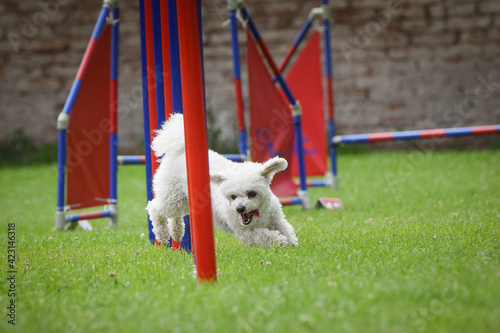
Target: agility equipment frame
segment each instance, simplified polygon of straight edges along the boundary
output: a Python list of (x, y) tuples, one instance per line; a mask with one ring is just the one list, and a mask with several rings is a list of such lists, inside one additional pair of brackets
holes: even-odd
[[(246, 158), (248, 148), (244, 112), (244, 103), (242, 95), (242, 90), (240, 60), (238, 41), (238, 36), (237, 19), (239, 10), (245, 22), (254, 36), (264, 56), (273, 72), (274, 78), (282, 86), (280, 80), (285, 69), (312, 27), (315, 20), (322, 20), (322, 28), (324, 44), (324, 77), (326, 80), (326, 103), (328, 118), (328, 143), (335, 135), (333, 87), (332, 74), (332, 66), (330, 50), (330, 22), (328, 0), (322, 0), (321, 7), (313, 8), (310, 12), (305, 23), (279, 66), (275, 66), (253, 22), (248, 13), (243, 0), (228, 0), (229, 17), (233, 60), (234, 84), (239, 137), (239, 150), (242, 157)], [(323, 180), (306, 180), (307, 186), (328, 186), (332, 188), (336, 188), (336, 175), (337, 171), (336, 160), (336, 147), (328, 144), (328, 154), (330, 158), (331, 171), (327, 171)], [(305, 167), (299, 168), (301, 163), (305, 163), (306, 170), (308, 164), (304, 162), (304, 151), (300, 152), (298, 147), (298, 153), (302, 153), (302, 157), (298, 157), (299, 171)], [(286, 88), (283, 88), (288, 99), (291, 101), (287, 92)]]
[[(117, 187), (117, 127), (118, 49), (119, 11), (119, 1), (104, 0), (102, 9), (94, 29), (90, 40), (65, 104), (57, 120), (58, 138), (58, 183), (57, 206), (55, 218), (55, 227), (62, 230), (68, 226), (76, 226), (75, 222), (82, 220), (107, 217), (110, 221), (110, 226), (118, 226)], [(70, 120), (70, 116), (82, 86), (84, 76), (89, 70), (89, 60), (94, 54), (105, 27), (109, 18), (111, 26), (110, 79), (109, 125), (107, 129), (109, 133), (109, 196), (106, 200), (109, 208), (101, 211), (67, 215), (66, 212), (68, 208), (65, 204), (67, 144), (67, 136)]]
[(271, 70), (272, 74), (282, 89), (289, 103), (293, 118), (295, 138), (299, 167), (299, 188), (297, 192), (298, 197), (280, 200), (283, 205), (301, 205), (305, 209), (310, 209), (309, 195), (307, 191), (307, 184), (304, 158), (304, 154), (301, 119), (302, 115), (302, 109), (299, 102), (296, 99), (271, 56), (269, 51), (260, 34), (250, 14), (242, 0), (228, 0), (228, 4), (231, 36), (232, 51), (233, 57), (234, 84), (236, 100), (239, 138), (239, 146), (240, 154), (244, 159), (248, 159), (247, 152), (248, 148), (246, 128), (244, 116), (244, 105), (241, 80), (241, 70), (238, 39), (237, 12), (239, 12), (244, 20), (251, 35), (255, 40), (258, 47)]
[[(311, 9), (306, 21), (289, 49), (280, 64), (278, 69), (280, 73), (284, 72), (293, 56), (313, 26), (314, 20), (322, 20), (323, 26), (322, 32), (323, 36), (324, 64), (326, 83), (326, 103), (328, 119), (328, 134), (329, 142), (335, 136), (334, 107), (333, 81), (332, 79), (333, 65), (331, 57), (330, 13), (328, 0), (322, 0), (321, 7)], [(328, 150), (329, 154), (331, 171), (325, 175), (325, 179), (308, 181), (308, 186), (328, 186), (335, 189), (337, 185), (337, 171), (336, 148), (334, 145), (329, 145)]]

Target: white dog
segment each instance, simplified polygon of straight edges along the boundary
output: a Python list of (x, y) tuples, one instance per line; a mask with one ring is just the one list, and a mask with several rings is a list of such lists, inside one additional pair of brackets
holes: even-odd
[[(209, 156), (211, 187), (211, 196), (214, 226), (218, 229), (235, 235), (244, 245), (264, 245), (268, 247), (288, 245), (298, 246), (298, 241), (293, 228), (285, 218), (278, 198), (271, 192), (270, 185), (275, 173), (286, 169), (287, 163), (285, 159), (276, 157), (264, 163), (245, 162), (241, 163), (232, 162), (221, 155), (210, 150)], [(174, 113), (159, 131), (152, 143), (152, 147), (157, 157), (162, 160), (153, 180), (154, 199), (148, 202), (147, 209), (153, 225), (153, 231), (158, 241), (165, 244), (171, 236), (175, 241), (180, 241), (184, 233), (184, 222), (182, 216), (189, 214), (183, 115)]]

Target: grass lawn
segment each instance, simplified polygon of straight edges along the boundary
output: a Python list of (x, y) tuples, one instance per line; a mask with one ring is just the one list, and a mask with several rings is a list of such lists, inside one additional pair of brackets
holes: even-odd
[[(216, 244), (219, 281), (214, 285), (199, 285), (193, 278), (192, 260), (189, 255), (150, 245), (147, 239), (146, 225), (144, 172), (140, 166), (124, 167), (119, 171), (120, 228), (113, 230), (107, 229), (107, 220), (93, 221), (94, 231), (53, 232), (56, 198), (56, 165), (0, 168), (0, 213), (3, 232), (0, 271), (1, 332), (294, 332), (500, 332), (500, 150), (478, 152), (343, 154), (339, 159), (340, 190), (316, 188), (310, 190), (312, 202), (321, 196), (341, 198), (346, 208), (340, 211), (315, 210), (303, 211), (298, 207), (284, 207), (285, 214), (296, 230), (301, 245), (297, 248), (247, 248), (231, 236), (216, 231)], [(15, 297), (10, 297), (7, 250), (8, 223), (15, 223), (17, 257), (15, 263)], [(14, 298), (16, 310), (15, 327), (8, 324), (7, 307)]]

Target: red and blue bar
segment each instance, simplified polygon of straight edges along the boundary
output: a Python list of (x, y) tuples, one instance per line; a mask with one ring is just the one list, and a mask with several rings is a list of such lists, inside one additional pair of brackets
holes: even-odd
[[(142, 165), (146, 164), (146, 155), (119, 155), (117, 159), (119, 165)], [(245, 155), (237, 154), (225, 154), (223, 156), (232, 161), (237, 162), (242, 162), (246, 160), (246, 156)]]
[(92, 212), (77, 214), (66, 215), (66, 221), (69, 222), (77, 222), (81, 220), (86, 220), (102, 218), (108, 218), (112, 217), (115, 213), (114, 211), (110, 210), (104, 210), (102, 211)]
[(285, 56), (282, 61), (278, 67), (279, 72), (282, 73), (284, 72), (292, 57), (295, 53), (297, 49), (300, 44), (304, 39), (307, 33), (311, 27), (312, 26), (313, 18), (309, 17), (301, 29), (299, 33), (295, 39), (292, 45), (285, 55)]
[(117, 158), (119, 166), (120, 165), (145, 165), (146, 163), (146, 155), (121, 155)]
[(372, 133), (352, 135), (347, 135), (335, 136), (332, 141), (333, 145), (347, 144), (364, 143), (385, 141), (408, 140), (431, 138), (469, 136), (491, 134), (496, 134), (500, 133), (500, 125), (482, 125), (484, 126), (479, 126), (455, 128), (444, 128), (412, 131), (390, 132)]
[(303, 200), (300, 198), (290, 198), (288, 199), (280, 199), (280, 202), (282, 206), (297, 205), (301, 205), (303, 204)]

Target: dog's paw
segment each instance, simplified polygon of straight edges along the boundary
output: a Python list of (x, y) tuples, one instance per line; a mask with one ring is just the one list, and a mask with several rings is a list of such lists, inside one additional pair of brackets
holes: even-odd
[(286, 236), (281, 235), (277, 235), (274, 240), (272, 245), (279, 247), (285, 246), (289, 245), (289, 242)]
[(157, 224), (153, 224), (153, 232), (157, 241), (162, 244), (167, 244), (170, 238), (170, 234), (166, 223), (159, 223)]
[(289, 237), (288, 238), (288, 244), (292, 246), (299, 246), (298, 239), (296, 235), (294, 234), (293, 234)]
[(170, 233), (172, 237), (175, 241), (180, 242), (182, 239), (184, 235), (185, 231), (185, 226), (184, 221), (182, 217), (176, 217), (172, 218), (168, 218), (168, 225)]

